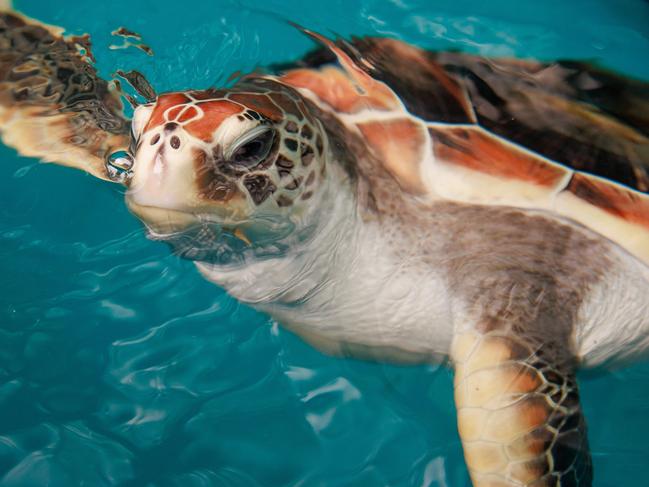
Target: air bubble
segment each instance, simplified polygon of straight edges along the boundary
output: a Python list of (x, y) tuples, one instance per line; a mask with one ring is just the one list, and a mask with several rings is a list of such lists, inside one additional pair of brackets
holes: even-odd
[(134, 163), (132, 155), (126, 151), (121, 150), (111, 153), (106, 162), (106, 169), (108, 177), (113, 181), (125, 183), (132, 175), (131, 169)]

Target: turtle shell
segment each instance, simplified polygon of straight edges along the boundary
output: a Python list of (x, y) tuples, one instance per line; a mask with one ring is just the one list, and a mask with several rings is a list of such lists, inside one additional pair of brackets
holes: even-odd
[(336, 115), (348, 128), (358, 132), (404, 190), (428, 198), (489, 205), (504, 205), (549, 211), (578, 222), (618, 243), (643, 261), (649, 263), (649, 83), (630, 79), (584, 63), (563, 61), (550, 64), (512, 59), (490, 59), (459, 53), (426, 51), (390, 38), (357, 38), (350, 42), (332, 42), (316, 34), (306, 32), (325, 45), (285, 71), (280, 80), (301, 90), (321, 107)]

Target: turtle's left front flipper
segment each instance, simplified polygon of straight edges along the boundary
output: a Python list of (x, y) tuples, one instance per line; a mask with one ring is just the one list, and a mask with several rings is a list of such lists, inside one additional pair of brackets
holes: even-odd
[(4, 143), (17, 149), (20, 154), (84, 170), (99, 178), (109, 179), (105, 165), (106, 157), (115, 151), (127, 150), (130, 142), (130, 125), (122, 113), (122, 104), (118, 95), (105, 80), (100, 78), (90, 60), (89, 46), (84, 46), (85, 38), (62, 38), (60, 29), (43, 24), (14, 12), (0, 11), (0, 132)]
[(452, 352), (455, 368), (455, 396), (458, 415), (458, 426), (468, 466), (474, 487), (590, 487), (592, 483), (592, 466), (588, 447), (585, 422), (582, 414), (574, 371), (568, 362), (558, 361), (551, 344), (535, 345), (525, 338), (494, 332), (481, 333), (477, 331), (456, 336)]

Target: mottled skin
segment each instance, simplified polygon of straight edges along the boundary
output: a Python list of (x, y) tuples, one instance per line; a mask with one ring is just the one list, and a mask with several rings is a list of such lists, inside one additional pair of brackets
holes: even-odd
[[(647, 113), (635, 108), (647, 104), (647, 86), (590, 69), (573, 79), (568, 62), (549, 67), (510, 60), (491, 63), (458, 54), (432, 54), (392, 40), (362, 39), (340, 46), (312, 33), (325, 47), (279, 76), (249, 76), (230, 89), (168, 93), (137, 109), (132, 123), (131, 158), (108, 159), (108, 167), (122, 169), (128, 207), (146, 223), (152, 237), (165, 240), (182, 256), (194, 259), (203, 274), (241, 300), (267, 312), (313, 344), (330, 353), (413, 362), (450, 360), (454, 367), (459, 430), (474, 486), (591, 486), (592, 469), (575, 376), (576, 366), (636, 359), (649, 349), (649, 272), (646, 259), (649, 201), (641, 191), (647, 188)], [(4, 140), (29, 155), (43, 155), (49, 144), (58, 150), (49, 160), (81, 167), (103, 178), (109, 173), (97, 169), (96, 159), (124, 146), (124, 123), (112, 94), (78, 52), (74, 41), (56, 38), (50, 29), (11, 15), (2, 16), (4, 49), (33, 52), (35, 65), (25, 69), (25, 55), (5, 57), (0, 104), (12, 123), (2, 128)], [(618, 86), (619, 98), (581, 88), (594, 82)], [(614, 177), (628, 188), (568, 170), (567, 166)], [(480, 183), (508, 183), (504, 196)], [(88, 77), (78, 104), (76, 74)], [(34, 126), (43, 132), (38, 145), (27, 136)], [(45, 46), (56, 46), (58, 60), (48, 57)], [(92, 119), (88, 125), (78, 123), (78, 116)], [(104, 113), (116, 119), (105, 126)], [(61, 76), (70, 65), (74, 75)], [(543, 158), (559, 158), (563, 166)], [(406, 70), (394, 60), (409, 62)], [(561, 146), (550, 142), (561, 135)], [(78, 155), (89, 157), (85, 167)]]

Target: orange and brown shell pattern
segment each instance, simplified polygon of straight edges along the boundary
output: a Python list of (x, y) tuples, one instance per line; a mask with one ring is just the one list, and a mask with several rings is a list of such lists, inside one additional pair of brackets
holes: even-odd
[[(325, 46), (276, 76), (250, 76), (229, 90), (193, 91), (161, 95), (155, 103), (138, 108), (133, 125), (137, 140), (137, 161), (142, 150), (152, 153), (140, 163), (155, 166), (156, 154), (171, 156), (188, 144), (192, 147), (195, 180), (160, 193), (156, 188), (163, 182), (150, 175), (164, 175), (160, 163), (155, 171), (137, 171), (130, 187), (146, 193), (148, 184), (159, 198), (172, 199), (173, 192), (198, 195), (186, 205), (193, 208), (227, 202), (229, 212), (243, 206), (233, 203), (287, 207), (310, 198), (326, 169), (326, 145), (350, 147), (339, 143), (341, 128), (356, 138), (404, 192), (423, 199), (456, 201), (474, 204), (511, 206), (544, 210), (575, 220), (612, 240), (645, 262), (649, 261), (649, 85), (578, 63), (545, 64), (515, 60), (492, 60), (455, 53), (431, 53), (392, 39), (358, 39), (351, 43), (334, 43), (316, 34), (306, 32)], [(265, 140), (252, 140), (252, 146), (264, 153), (241, 164), (231, 160), (233, 139), (256, 126), (267, 129)], [(378, 169), (353, 167), (351, 171), (369, 174)], [(358, 164), (351, 154), (351, 165)]]
[(609, 238), (648, 264), (649, 260), (649, 83), (624, 77), (583, 63), (561, 62), (550, 64), (510, 59), (489, 59), (457, 53), (432, 53), (390, 38), (363, 38), (335, 43), (314, 33), (308, 33), (326, 46), (293, 66), (277, 79), (294, 87), (362, 139), (368, 149), (404, 192), (433, 201), (453, 201), (472, 204), (509, 206), (547, 211), (576, 221)]

